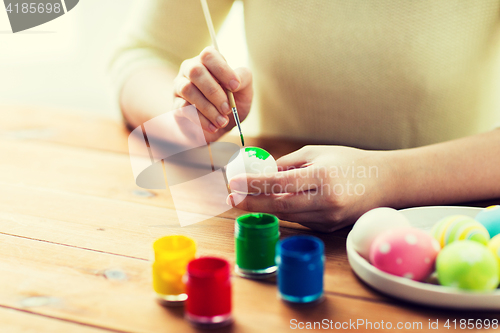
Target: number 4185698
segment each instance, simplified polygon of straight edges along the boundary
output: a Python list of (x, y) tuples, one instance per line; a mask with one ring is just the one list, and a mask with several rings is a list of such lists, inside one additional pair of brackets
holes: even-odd
[(475, 319), (467, 319), (469, 320), (463, 319), (458, 320), (456, 319), (452, 320), (448, 319), (443, 326), (448, 329), (488, 329), (490, 328), (495, 329), (499, 329), (499, 319), (485, 319), (483, 320), (479, 319), (473, 320)]
[[(24, 14), (30, 13), (34, 14), (35, 13), (60, 13), (62, 9), (60, 3), (50, 4), (52, 3), (24, 3), (20, 4), (16, 3), (13, 7), (10, 2), (6, 9), (9, 14), (13, 12), (18, 13), (26, 13)], [(15, 7), (15, 9), (12, 8)]]

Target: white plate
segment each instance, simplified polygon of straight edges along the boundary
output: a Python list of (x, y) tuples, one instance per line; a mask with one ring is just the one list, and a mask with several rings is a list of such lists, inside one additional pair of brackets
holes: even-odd
[[(355, 251), (352, 244), (352, 238), (350, 233), (347, 238), (347, 253), (349, 262), (353, 270), (358, 277), (370, 286), (379, 291), (402, 300), (428, 306), (461, 309), (467, 309), (500, 310), (500, 290), (496, 290), (491, 292), (473, 292), (461, 291), (454, 288), (418, 282), (389, 274), (379, 270), (370, 264)], [(439, 220), (447, 216), (459, 214), (474, 217), (482, 209), (469, 207), (444, 207), (437, 206), (433, 207), (423, 207), (406, 209), (401, 211), (409, 220), (412, 226), (425, 230), (430, 230), (433, 225)]]

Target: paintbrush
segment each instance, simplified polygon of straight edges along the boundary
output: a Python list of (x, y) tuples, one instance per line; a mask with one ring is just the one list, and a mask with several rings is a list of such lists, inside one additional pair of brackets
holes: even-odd
[[(210, 34), (214, 48), (220, 53), (218, 46), (215, 32), (207, 2), (206, 0), (200, 0), (203, 10), (204, 14)], [(244, 146), (244, 140), (241, 128), (241, 126), (236, 106), (235, 100), (233, 94), (230, 90), (226, 89), (226, 92), (233, 115), (240, 134), (242, 146)]]

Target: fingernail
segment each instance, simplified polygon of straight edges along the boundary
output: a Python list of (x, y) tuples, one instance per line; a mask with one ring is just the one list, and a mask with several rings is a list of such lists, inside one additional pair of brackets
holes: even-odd
[(244, 200), (246, 196), (238, 193), (231, 193), (230, 196), (231, 205), (233, 202), (235, 207), (236, 206), (240, 204)]
[(231, 200), (231, 194), (227, 196), (226, 200), (226, 204), (230, 206), (233, 206)]
[(219, 116), (218, 115), (216, 119), (217, 123), (221, 126), (219, 127), (223, 127), (227, 124), (228, 120), (228, 119), (220, 115)]
[(234, 91), (235, 90), (239, 88), (240, 84), (238, 81), (234, 80), (230, 80), (229, 83), (229, 85), (230, 89)]
[(228, 103), (226, 102), (224, 102), (221, 107), (222, 112), (225, 114), (229, 114), (231, 111), (231, 110)]
[(209, 126), (208, 126), (210, 131), (214, 133), (218, 131), (218, 128), (213, 125), (214, 124), (209, 124)]

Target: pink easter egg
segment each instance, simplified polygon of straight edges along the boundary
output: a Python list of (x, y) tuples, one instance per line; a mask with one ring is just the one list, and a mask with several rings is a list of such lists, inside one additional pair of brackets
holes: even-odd
[(388, 230), (380, 234), (373, 242), (370, 249), (370, 261), (372, 265), (381, 270), (390, 274), (407, 278), (418, 281), (424, 281), (434, 270), (435, 260), (441, 248), (438, 242), (429, 234), (422, 230), (414, 228), (405, 228), (401, 229), (394, 229)]

